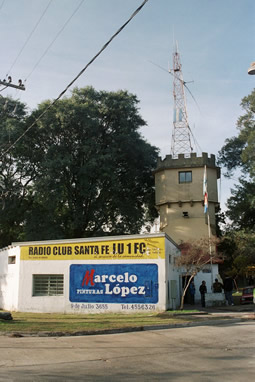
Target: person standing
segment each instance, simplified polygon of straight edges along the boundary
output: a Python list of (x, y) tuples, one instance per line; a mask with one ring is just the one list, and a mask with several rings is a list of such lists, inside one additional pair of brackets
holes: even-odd
[(233, 290), (234, 283), (232, 277), (227, 276), (224, 280), (223, 285), (224, 287), (225, 297), (228, 304), (233, 306), (234, 305), (233, 298), (232, 294)]
[(202, 281), (202, 283), (199, 288), (199, 289), (201, 296), (201, 303), (202, 307), (205, 307), (205, 295), (207, 292), (206, 282), (204, 281)]
[(196, 289), (195, 288), (194, 281), (191, 281), (189, 288), (191, 303), (191, 305), (194, 305), (195, 303), (195, 293)]
[(216, 278), (214, 283), (213, 284), (213, 293), (222, 293), (223, 286), (222, 283), (219, 282), (217, 278)]

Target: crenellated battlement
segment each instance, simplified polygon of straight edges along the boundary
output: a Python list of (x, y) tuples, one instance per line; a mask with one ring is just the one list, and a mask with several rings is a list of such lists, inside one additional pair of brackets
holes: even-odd
[(218, 175), (220, 176), (220, 168), (216, 166), (215, 160), (215, 156), (213, 153), (209, 158), (208, 153), (202, 153), (202, 156), (197, 156), (197, 154), (195, 153), (191, 153), (189, 157), (185, 157), (185, 155), (183, 154), (178, 154), (178, 157), (174, 158), (173, 157), (172, 155), (167, 155), (162, 161), (162, 158), (158, 158), (157, 165), (157, 169), (156, 167), (155, 173), (166, 169), (179, 168), (185, 168), (204, 167), (205, 165), (210, 168), (217, 168)]

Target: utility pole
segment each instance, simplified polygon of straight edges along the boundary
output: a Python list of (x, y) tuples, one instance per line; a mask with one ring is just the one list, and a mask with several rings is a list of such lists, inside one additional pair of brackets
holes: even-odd
[(180, 58), (180, 55), (178, 51), (177, 44), (175, 51), (173, 54), (173, 68), (170, 72), (173, 76), (173, 88), (174, 106), (173, 127), (171, 149), (171, 153), (174, 157), (179, 154), (190, 154), (193, 150), (191, 139), (190, 128), (188, 122), (185, 93), (184, 86), (185, 88), (185, 81), (183, 80), (182, 69)]
[(25, 90), (25, 87), (21, 79), (18, 80), (18, 84), (16, 85), (12, 83), (12, 77), (10, 76), (8, 76), (8, 81), (4, 79), (5, 80), (0, 80), (0, 85), (4, 86), (4, 89), (8, 87), (10, 87), (20, 90)]

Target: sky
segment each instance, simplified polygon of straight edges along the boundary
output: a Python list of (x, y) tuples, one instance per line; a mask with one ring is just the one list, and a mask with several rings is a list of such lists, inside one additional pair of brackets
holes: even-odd
[[(225, 139), (237, 135), (236, 123), (238, 118), (243, 112), (240, 106), (241, 99), (252, 92), (255, 86), (255, 77), (246, 74), (251, 62), (255, 60), (255, 0), (149, 0), (137, 15), (75, 83), (71, 88), (91, 86), (98, 90), (116, 91), (124, 89), (136, 95), (140, 101), (139, 110), (147, 125), (140, 132), (148, 142), (159, 148), (161, 157), (170, 154), (172, 129), (173, 103), (173, 87), (172, 78), (167, 72), (168, 68), (172, 68), (172, 57), (176, 40), (180, 53), (184, 81), (193, 81), (188, 86), (199, 105), (199, 109), (190, 95), (186, 94), (188, 118), (191, 129), (203, 152), (216, 155), (224, 144)], [(29, 110), (33, 110), (38, 104), (47, 99), (52, 100), (58, 96), (138, 7), (144, 0), (0, 0), (0, 24), (1, 46), (0, 75), (2, 81), (9, 73), (16, 84), (20, 78), (25, 82), (26, 90), (22, 91), (9, 88), (0, 93), (4, 96), (10, 96), (27, 104)], [(227, 180), (222, 176), (219, 185), (219, 198), (223, 211), (231, 189), (237, 181), (238, 175), (231, 180)]]

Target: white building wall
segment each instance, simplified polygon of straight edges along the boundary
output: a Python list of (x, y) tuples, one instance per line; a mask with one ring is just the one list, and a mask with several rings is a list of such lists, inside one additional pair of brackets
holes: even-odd
[[(66, 297), (68, 296), (69, 278), (68, 270), (69, 268), (69, 262), (64, 261), (35, 261), (21, 261), (20, 268), (20, 291), (19, 296), (18, 311), (23, 312), (35, 312), (54, 313), (58, 312), (67, 313), (66, 306)], [(32, 296), (33, 288), (33, 275), (38, 274), (64, 274), (64, 296)]]
[[(200, 304), (201, 302), (201, 295), (199, 291), (199, 288), (202, 283), (202, 281), (206, 281), (207, 291), (207, 295), (211, 294), (211, 296), (206, 296), (212, 300), (214, 299), (214, 294), (212, 289), (212, 285), (216, 278), (221, 282), (223, 281), (222, 280), (219, 274), (218, 264), (208, 264), (204, 266), (203, 270), (202, 270), (195, 275), (194, 279), (195, 291), (195, 295), (194, 299), (196, 304)], [(182, 278), (185, 277), (186, 273), (185, 269), (183, 268), (181, 269), (180, 270), (180, 283), (179, 281), (180, 289), (180, 293), (182, 296), (183, 290), (183, 282)], [(187, 290), (186, 295), (187, 297), (188, 292)], [(186, 303), (189, 304), (189, 302)]]
[[(175, 258), (178, 254), (178, 250), (173, 242), (163, 233), (151, 235), (138, 235), (107, 238), (102, 238), (40, 242), (16, 243), (16, 247), (0, 252), (0, 265), (2, 270), (0, 274), (1, 307), (5, 309), (24, 312), (67, 313), (87, 313), (116, 312), (131, 313), (136, 312), (163, 311), (167, 309), (176, 309), (180, 302), (179, 276), (178, 269), (174, 266)], [(116, 272), (122, 273), (121, 268), (136, 269), (137, 264), (138, 276), (141, 269), (143, 273), (148, 269), (153, 273), (140, 276), (153, 286), (153, 294), (157, 288), (157, 302), (145, 303), (150, 300), (150, 293), (147, 298), (140, 302), (130, 302), (126, 303), (124, 298), (115, 303), (103, 301), (99, 303), (80, 301), (70, 301), (70, 288), (73, 292), (73, 286), (70, 282), (70, 267), (75, 265), (82, 265), (90, 269), (102, 265), (108, 269), (113, 269), (112, 266), (118, 265)], [(106, 255), (87, 259), (72, 256), (72, 260), (65, 260), (69, 256), (52, 256), (28, 255), (30, 247), (36, 246), (43, 248), (50, 246), (84, 244), (106, 242), (113, 240), (117, 242), (120, 240), (129, 242), (143, 240), (149, 245), (149, 251), (142, 255), (138, 253), (136, 257), (132, 255), (132, 259), (115, 259), (112, 254), (109, 259)], [(64, 274), (64, 296), (33, 296), (33, 275), (53, 275), (56, 274)], [(16, 264), (7, 265), (9, 255), (16, 256)], [(158, 243), (161, 243), (159, 253), (157, 247)], [(150, 255), (156, 249), (156, 256)], [(115, 288), (125, 285), (120, 283)], [(169, 264), (169, 255), (172, 259)], [(27, 253), (24, 257), (21, 253)], [(97, 259), (103, 256), (103, 260)]]
[(212, 267), (212, 273), (210, 272), (206, 272), (207, 270), (211, 271), (211, 265), (209, 264), (205, 266), (204, 271), (200, 271), (195, 277), (194, 279), (195, 289), (196, 287), (195, 301), (199, 303), (201, 300), (201, 296), (199, 290), (199, 288), (203, 281), (207, 282), (206, 283), (207, 289), (207, 293), (212, 293), (212, 280), (214, 283), (215, 278), (220, 278), (219, 274), (218, 273), (218, 264), (213, 264)]
[[(0, 251), (0, 309), (13, 311), (30, 312), (89, 313), (112, 312), (123, 312), (127, 313), (137, 311), (163, 311), (167, 309), (177, 309), (180, 304), (180, 296), (182, 292), (182, 284), (181, 282), (183, 273), (176, 265), (176, 259), (180, 253), (178, 248), (173, 241), (163, 234), (156, 235), (151, 235), (152, 238), (164, 236), (164, 244), (165, 258), (159, 257), (155, 259), (109, 260), (50, 260), (20, 260), (20, 246), (11, 247)], [(74, 303), (69, 300), (70, 290), (70, 268), (72, 264), (90, 265), (139, 264), (155, 264), (158, 268), (158, 300), (156, 304), (142, 304), (136, 303), (132, 304), (110, 303)], [(33, 280), (33, 275), (39, 274), (64, 274), (64, 296), (32, 296)], [(211, 273), (201, 271), (195, 276), (194, 281), (196, 289), (195, 302), (200, 304), (200, 298), (199, 287), (204, 279), (206, 282), (208, 294), (212, 292), (211, 287), (211, 281), (216, 278), (220, 279), (218, 272), (218, 264), (213, 264)], [(15, 264), (8, 264), (8, 258), (15, 258)], [(209, 271), (211, 267), (209, 264), (207, 267)], [(147, 275), (149, 280), (152, 275)]]
[[(20, 251), (18, 247), (14, 247), (12, 248), (7, 248), (1, 251), (0, 252), (0, 309), (2, 309), (14, 311), (18, 309), (19, 282)], [(8, 258), (11, 257), (16, 262), (12, 264), (8, 264)]]
[(166, 280), (166, 305), (167, 309), (171, 309), (173, 310), (177, 309), (180, 305), (180, 285), (179, 281), (180, 275), (179, 269), (176, 265), (176, 260), (179, 255), (180, 257), (180, 251), (175, 244), (171, 241), (166, 239), (166, 248), (165, 252), (166, 254), (165, 258)]
[[(22, 312), (67, 313), (91, 313), (122, 312), (126, 313), (151, 310), (163, 311), (166, 309), (165, 300), (166, 293), (165, 288), (165, 258), (158, 260), (120, 261), (112, 260), (108, 262), (104, 261), (89, 260), (69, 261), (62, 260), (56, 261), (21, 261), (20, 292), (18, 310)], [(158, 304), (147, 304), (148, 308), (143, 307), (144, 304), (128, 304), (129, 306), (121, 307), (126, 304), (108, 303), (73, 303), (69, 301), (70, 281), (70, 266), (73, 264), (85, 264), (83, 265), (96, 264), (110, 265), (117, 264), (158, 264), (159, 291)], [(64, 274), (64, 296), (32, 296), (32, 278), (34, 274)]]

